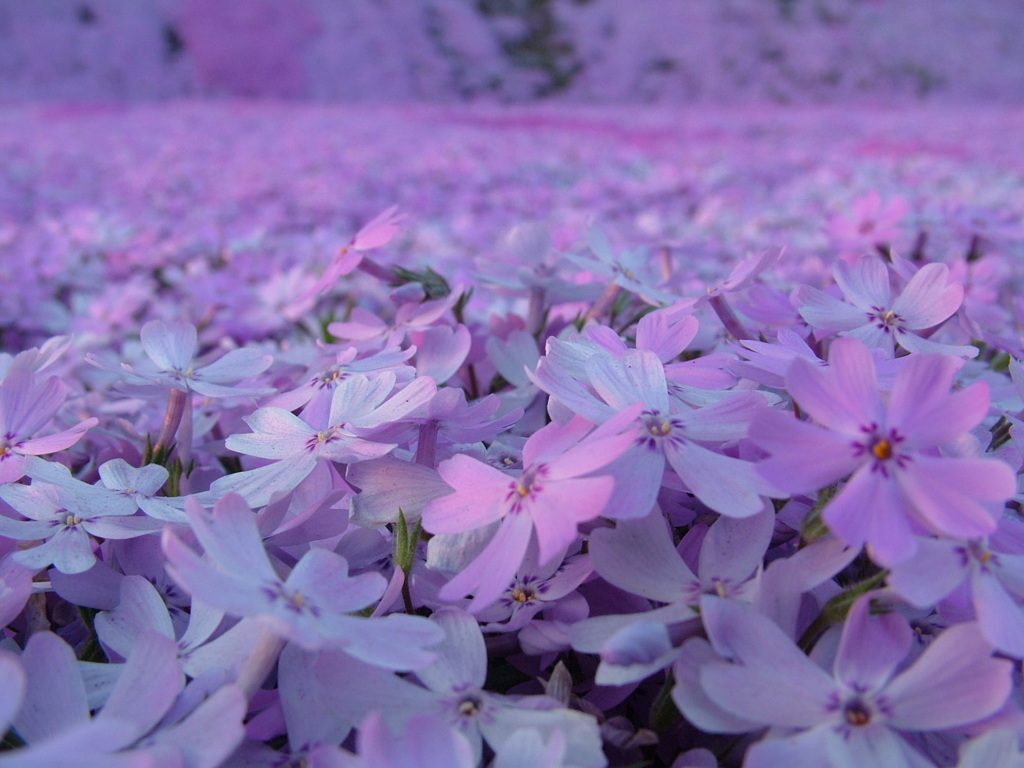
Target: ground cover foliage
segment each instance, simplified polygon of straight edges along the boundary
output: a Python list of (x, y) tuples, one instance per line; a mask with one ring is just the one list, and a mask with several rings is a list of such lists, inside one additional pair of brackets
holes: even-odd
[(1024, 522), (1020, 517), (1021, 415), (1024, 410), (1020, 111), (989, 109), (969, 113), (743, 109), (690, 112), (390, 108), (181, 103), (130, 107), (45, 106), (0, 114), (0, 624), (0, 766), (47, 765), (73, 752), (81, 766), (628, 766), (1024, 766), (1019, 662), (1024, 656)]

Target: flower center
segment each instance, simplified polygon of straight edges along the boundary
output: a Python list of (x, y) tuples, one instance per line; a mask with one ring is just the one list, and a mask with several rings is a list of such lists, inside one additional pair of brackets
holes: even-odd
[(459, 702), (457, 709), (460, 715), (468, 717), (473, 716), (479, 713), (483, 705), (481, 700), (474, 696), (468, 696)]
[(869, 724), (871, 720), (871, 712), (861, 700), (855, 700), (847, 703), (844, 709), (845, 719), (849, 725), (860, 727)]
[(891, 444), (888, 440), (882, 439), (873, 445), (871, 449), (872, 454), (879, 460), (885, 461), (891, 458), (893, 453)]
[(512, 597), (513, 600), (520, 603), (526, 603), (530, 602), (534, 599), (535, 594), (532, 590), (528, 590), (522, 587), (518, 587), (513, 590)]

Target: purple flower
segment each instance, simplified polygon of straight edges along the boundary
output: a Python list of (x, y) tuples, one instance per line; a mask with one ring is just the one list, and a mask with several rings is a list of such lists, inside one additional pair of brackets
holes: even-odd
[[(710, 643), (722, 660), (707, 660), (699, 669), (699, 686), (715, 708), (750, 724), (739, 731), (771, 725), (779, 730), (751, 748), (743, 764), (749, 768), (774, 768), (778, 766), (917, 765), (922, 760), (899, 732), (932, 731), (963, 727), (993, 714), (1004, 704), (1011, 690), (1011, 661), (994, 658), (976, 623), (959, 624), (944, 631), (914, 663), (900, 671), (900, 664), (911, 650), (914, 634), (907, 620), (897, 613), (872, 614), (870, 594), (855, 603), (844, 626), (831, 675), (802, 653), (773, 622), (735, 602), (712, 597), (705, 598), (701, 610)], [(683, 696), (677, 685), (676, 701), (688, 718), (704, 730), (717, 730), (715, 720), (693, 697)], [(690, 640), (688, 644), (705, 644), (703, 640)]]
[(378, 619), (364, 619), (349, 615), (375, 603), (385, 591), (386, 579), (376, 572), (349, 576), (347, 560), (328, 550), (315, 547), (302, 556), (285, 579), (280, 577), (268, 558), (257, 529), (255, 516), (239, 496), (229, 495), (219, 500), (210, 515), (193, 505), (186, 512), (190, 524), (208, 559), (200, 558), (169, 529), (164, 530), (163, 543), (171, 576), (196, 598), (231, 615), (256, 617), (280, 636), (308, 650), (333, 645), (362, 660), (396, 669), (410, 669), (430, 661), (434, 655), (425, 649), (440, 639), (437, 629), (419, 617), (393, 615)]
[(927, 531), (956, 538), (979, 538), (995, 530), (997, 517), (991, 504), (1001, 504), (1016, 493), (1014, 472), (999, 460), (983, 458), (944, 457), (939, 449), (974, 428), (988, 412), (988, 388), (983, 381), (951, 394), (956, 359), (926, 354), (911, 356), (897, 376), (887, 402), (878, 390), (873, 357), (865, 344), (853, 339), (838, 339), (832, 344), (828, 371), (820, 369), (800, 358), (794, 361), (786, 378), (790, 394), (815, 423), (801, 421), (780, 411), (766, 411), (753, 422), (749, 437), (771, 455), (759, 465), (762, 475), (781, 491), (807, 493), (850, 476), (848, 481), (824, 509), (824, 520), (841, 540), (856, 546), (867, 543), (872, 558), (886, 566), (910, 557), (916, 549), (915, 531)]
[(99, 422), (96, 418), (86, 419), (72, 428), (47, 435), (41, 434), (66, 400), (67, 388), (57, 376), (51, 376), (42, 381), (32, 370), (18, 367), (10, 370), (0, 383), (0, 484), (16, 481), (24, 475), (27, 457), (45, 455), (65, 449), (77, 443), (88, 429)]
[(900, 294), (893, 299), (889, 270), (878, 256), (861, 256), (853, 265), (838, 261), (834, 269), (835, 278), (844, 295), (845, 301), (805, 284), (798, 289), (801, 316), (815, 329), (822, 332), (838, 332), (884, 350), (891, 357), (897, 345), (910, 352), (937, 352), (973, 357), (978, 354), (975, 347), (956, 347), (931, 341), (919, 333), (942, 323), (958, 310), (963, 300), (963, 286), (950, 280), (949, 267), (935, 263), (924, 265), (910, 279)]
[(599, 517), (611, 497), (614, 481), (608, 476), (590, 476), (619, 457), (634, 440), (637, 405), (595, 429), (581, 417), (564, 426), (553, 423), (534, 434), (524, 446), (524, 468), (513, 476), (466, 455), (458, 455), (439, 464), (440, 477), (455, 490), (450, 494), (429, 502), (422, 511), (423, 527), (435, 534), (460, 533), (501, 520), (498, 530), (479, 556), (441, 590), (441, 598), (455, 600), (475, 590), (474, 608), (485, 608), (502, 594), (520, 566), (532, 538), (536, 535), (541, 566), (559, 556), (576, 538), (577, 524)]

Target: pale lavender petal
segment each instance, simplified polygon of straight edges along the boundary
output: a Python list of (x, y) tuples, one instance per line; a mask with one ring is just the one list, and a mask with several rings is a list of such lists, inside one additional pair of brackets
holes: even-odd
[(708, 733), (741, 733), (758, 729), (763, 725), (758, 721), (745, 719), (722, 707), (709, 697), (700, 684), (700, 671), (706, 664), (720, 662), (721, 658), (704, 638), (694, 638), (685, 642), (681, 649), (679, 658), (673, 666), (675, 684), (671, 693), (673, 701), (687, 720), (699, 729)]
[(500, 597), (508, 587), (521, 563), (532, 535), (532, 524), (529, 516), (524, 514), (513, 514), (505, 517), (494, 536), (477, 557), (464, 569), (444, 586), (439, 593), (443, 600), (456, 601), (472, 591), (477, 591), (470, 607), (479, 609), (488, 606)]
[(937, 342), (929, 338), (925, 338), (914, 333), (901, 330), (897, 328), (894, 333), (895, 341), (905, 350), (916, 353), (935, 354), (971, 359), (977, 357), (980, 351), (978, 347), (971, 345), (956, 345)]
[[(4, 627), (20, 614), (32, 592), (32, 579), (33, 571), (20, 565), (11, 559), (0, 562), (0, 628)], [(4, 725), (0, 724), (1, 731)]]
[(377, 409), (394, 390), (396, 379), (394, 371), (386, 371), (372, 378), (360, 374), (349, 376), (336, 386), (332, 394), (329, 421), (333, 425), (351, 422), (362, 425), (362, 420)]
[(57, 452), (76, 444), (89, 429), (99, 423), (97, 418), (89, 418), (66, 430), (50, 435), (25, 440), (19, 444), (17, 450), (25, 455), (45, 455)]
[(196, 505), (187, 509), (186, 514), (190, 525), (206, 554), (220, 570), (250, 578), (273, 580), (277, 577), (267, 558), (257, 526), (255, 514), (239, 495), (228, 494), (218, 500), (210, 514)]
[(402, 510), (407, 519), (416, 518), (427, 503), (452, 493), (452, 488), (442, 480), (436, 469), (386, 456), (380, 458), (356, 463), (349, 466), (345, 476), (348, 483), (361, 491), (351, 499), (353, 522), (368, 527), (374, 527), (397, 521), (398, 509)]
[(324, 635), (329, 639), (328, 647), (339, 647), (353, 657), (363, 662), (391, 670), (402, 671), (416, 670), (430, 664), (436, 657), (435, 649), (444, 639), (444, 633), (426, 617), (401, 614), (390, 614), (380, 618), (364, 618), (348, 616), (330, 616), (326, 618)]
[(119, 721), (132, 723), (136, 729), (135, 738), (141, 737), (157, 725), (174, 702), (184, 685), (184, 678), (178, 658), (178, 647), (174, 639), (152, 632), (146, 632), (140, 636), (119, 678), (98, 719)]
[(980, 502), (1004, 502), (1016, 493), (1016, 478), (1008, 465), (994, 459), (953, 459), (918, 455), (895, 475), (901, 489), (919, 516), (934, 532), (951, 537), (967, 539), (985, 537), (996, 529), (995, 513)]
[(441, 479), (457, 490), (453, 493), (431, 501), (421, 510), (424, 527), (432, 533), (458, 533), (485, 525), (502, 517), (507, 510), (507, 505), (502, 501), (511, 491), (514, 479), (495, 468), (463, 454), (459, 454), (440, 463), (438, 469)]
[(444, 632), (444, 639), (437, 647), (437, 657), (433, 663), (416, 671), (416, 675), (424, 685), (436, 692), (446, 694), (484, 687), (487, 669), (487, 654), (482, 633), (476, 619), (469, 614), (453, 608), (442, 608), (430, 617)]
[(654, 506), (664, 478), (666, 461), (663, 449), (658, 445), (637, 445), (624, 453), (602, 472), (614, 480), (613, 492), (602, 514), (606, 517), (617, 520), (633, 519), (646, 516)]
[(256, 376), (269, 368), (273, 361), (273, 357), (256, 348), (250, 348), (232, 349), (212, 363), (203, 367), (196, 372), (196, 380), (206, 383), (219, 384), (233, 383)]
[(324, 548), (312, 548), (302, 558), (289, 575), (285, 583), (291, 589), (296, 590), (314, 599), (321, 606), (338, 613), (354, 613), (379, 600), (387, 585), (387, 581), (381, 573), (371, 572), (349, 576), (348, 563), (344, 557)]
[(143, 347), (147, 354), (161, 371), (184, 371), (189, 367), (198, 345), (196, 330), (191, 324), (181, 321), (173, 321), (153, 320), (143, 325), (140, 335)]
[(134, 468), (123, 459), (116, 458), (102, 464), (98, 471), (105, 487), (111, 490), (115, 490), (146, 495), (153, 495), (161, 489), (167, 480), (168, 472), (164, 467), (156, 464), (149, 464), (139, 468)]
[(1009, 660), (992, 658), (990, 648), (977, 624), (973, 622), (955, 625), (944, 630), (913, 665), (894, 679), (885, 690), (887, 706), (890, 711), (889, 721), (894, 728), (909, 730), (937, 730), (954, 727), (981, 720), (999, 709), (1010, 695), (1012, 664)]
[(804, 410), (826, 428), (856, 436), (863, 427), (873, 423), (882, 423), (883, 409), (878, 389), (874, 358), (869, 349), (857, 340), (845, 338), (833, 341), (829, 355), (829, 369), (826, 371), (801, 358), (794, 360), (787, 373), (786, 380), (790, 393)]
[(1015, 599), (1009, 594), (995, 575), (980, 568), (973, 576), (971, 585), (973, 603), (978, 622), (985, 637), (992, 646), (1001, 652), (1020, 658), (1024, 658), (1024, 613)]
[(961, 745), (959, 761), (956, 768), (1020, 768), (1024, 763), (1024, 755), (1021, 751), (1018, 737), (1015, 732), (1006, 728), (990, 731)]
[(241, 616), (252, 615), (268, 609), (270, 603), (260, 595), (259, 586), (244, 575), (235, 576), (224, 573), (200, 558), (174, 535), (169, 528), (163, 534), (163, 548), (167, 558), (167, 573), (190, 594), (232, 615)]
[(546, 484), (527, 509), (534, 526), (539, 547), (539, 561), (542, 566), (547, 566), (576, 540), (578, 523), (594, 520), (602, 514), (612, 494), (614, 482), (610, 477), (600, 477), (563, 480)]
[(979, 382), (964, 390), (954, 393), (950, 392), (954, 374), (958, 366), (953, 358), (928, 355), (914, 355), (909, 357), (895, 381), (888, 405), (888, 426), (897, 428), (906, 440), (907, 449), (924, 449), (950, 442), (977, 426), (987, 413), (990, 400), (988, 388), (984, 382)]
[(722, 516), (712, 524), (701, 546), (698, 567), (701, 582), (708, 583), (711, 579), (736, 584), (750, 577), (761, 564), (771, 541), (774, 531), (775, 515), (771, 505), (766, 505), (761, 512), (746, 518), (733, 518)]
[(246, 503), (254, 507), (259, 507), (268, 504), (275, 493), (285, 493), (292, 490), (314, 471), (318, 460), (310, 454), (299, 454), (262, 467), (229, 475), (219, 478), (211, 484), (210, 491), (216, 498), (233, 493), (242, 497)]
[(862, 768), (866, 766), (884, 766), (888, 768), (934, 768), (934, 764), (911, 747), (906, 740), (884, 725), (873, 723), (863, 727), (852, 729), (849, 736), (840, 733), (834, 728), (828, 733), (825, 750), (831, 765), (835, 768)]
[(798, 313), (811, 327), (827, 331), (848, 331), (864, 325), (867, 321), (865, 311), (808, 285), (801, 285), (794, 294), (799, 302)]
[(823, 584), (848, 565), (860, 553), (860, 547), (850, 547), (836, 537), (827, 537), (805, 546), (789, 557), (777, 559), (770, 563), (761, 577), (755, 604), (763, 614), (767, 615), (786, 632), (792, 636), (796, 636), (803, 593)]
[(781, 493), (813, 492), (850, 474), (863, 460), (857, 456), (848, 437), (796, 419), (793, 415), (767, 408), (751, 424), (749, 435), (752, 441), (770, 454), (769, 458), (756, 464), (758, 472)]
[(228, 449), (244, 454), (269, 459), (279, 459), (291, 456), (303, 450), (310, 439), (316, 436), (317, 431), (298, 417), (280, 408), (264, 407), (257, 410), (244, 420), (255, 432), (250, 434), (234, 434), (228, 437), (225, 444)]
[(834, 277), (847, 300), (859, 307), (866, 309), (873, 307), (887, 308), (891, 297), (889, 269), (877, 255), (863, 255), (853, 264), (837, 261), (833, 270)]
[(57, 376), (48, 377), (40, 386), (34, 373), (27, 369), (16, 369), (10, 371), (0, 383), (0, 433), (23, 438), (32, 435), (48, 423), (65, 400), (67, 393), (66, 387)]
[(21, 658), (27, 684), (22, 705), (13, 723), (21, 738), (30, 744), (55, 736), (76, 725), (84, 723), (89, 719), (88, 701), (82, 677), (77, 668), (77, 661), (73, 650), (62, 640), (50, 632), (37, 632), (30, 637)]
[(597, 685), (618, 686), (636, 683), (669, 666), (677, 658), (679, 651), (672, 645), (667, 628), (663, 623), (639, 619), (614, 634), (607, 640), (600, 653), (601, 659), (594, 680)]
[(867, 543), (871, 556), (878, 563), (888, 567), (911, 557), (916, 550), (916, 541), (894, 482), (868, 466), (857, 471), (837, 495), (825, 507), (823, 519), (838, 537), (852, 547)]
[(129, 539), (159, 531), (167, 524), (163, 521), (141, 516), (111, 516), (84, 521), (81, 525), (88, 533), (103, 539)]
[(734, 517), (748, 517), (756, 514), (764, 507), (761, 495), (769, 490), (752, 463), (718, 453), (693, 443), (685, 442), (672, 442), (666, 446), (666, 458), (689, 489), (706, 505), (717, 512)]
[(676, 552), (664, 517), (660, 509), (656, 508), (644, 518), (619, 521), (615, 528), (600, 528), (591, 533), (591, 559), (595, 570), (610, 583), (628, 592), (662, 602), (672, 603), (686, 598), (688, 585), (696, 584), (696, 578)]
[(914, 329), (923, 329), (936, 325), (955, 313), (963, 301), (964, 291), (962, 284), (949, 282), (949, 269), (945, 264), (931, 263), (922, 267), (910, 280), (892, 306), (892, 310), (902, 318), (907, 327)]
[(914, 635), (907, 620), (900, 614), (891, 612), (873, 616), (870, 603), (874, 596), (869, 594), (859, 599), (851, 609), (844, 627), (835, 663), (835, 677), (852, 690), (872, 690), (883, 686), (910, 651)]
[(688, 315), (679, 318), (679, 312), (672, 308), (647, 313), (638, 323), (636, 331), (636, 348), (654, 352), (662, 362), (670, 362), (679, 356), (694, 339), (699, 329), (699, 324), (696, 316)]
[(669, 405), (667, 385), (663, 364), (654, 353), (643, 350), (627, 350), (620, 359), (605, 355), (593, 355), (586, 363), (586, 369), (592, 386), (605, 402), (618, 410), (640, 402), (647, 408), (667, 413)]
[(449, 380), (461, 367), (469, 354), (472, 343), (471, 333), (464, 325), (460, 324), (454, 327), (444, 326), (435, 326), (413, 335), (413, 341), (416, 347), (415, 364), (418, 376), (442, 384)]
[(87, 533), (79, 526), (62, 528), (49, 539), (38, 546), (19, 551), (12, 556), (15, 561), (37, 570), (50, 564), (63, 573), (68, 574), (80, 573), (89, 570), (96, 562), (92, 541)]
[(961, 542), (937, 539), (920, 539), (914, 557), (893, 566), (887, 580), (887, 585), (916, 608), (927, 608), (934, 605), (953, 591), (968, 577), (970, 561)]
[(175, 632), (166, 605), (153, 585), (141, 576), (130, 575), (122, 579), (120, 587), (120, 600), (115, 610), (99, 613), (94, 620), (97, 634), (103, 643), (124, 658), (128, 658), (140, 635), (145, 632), (156, 632), (168, 638), (175, 638)]
[[(607, 759), (601, 747), (601, 737), (596, 721), (591, 715), (568, 709), (533, 709), (523, 705), (524, 701), (520, 700), (520, 707), (496, 707), (492, 719), (480, 721), (480, 729), (486, 742), (496, 751), (500, 752), (509, 738), (518, 730), (525, 728), (535, 729), (548, 739), (554, 733), (560, 731), (566, 736), (566, 753), (572, 756), (571, 768), (602, 768), (607, 765)], [(538, 696), (541, 707), (551, 700)]]
[(682, 423), (684, 435), (691, 439), (702, 441), (721, 442), (737, 440), (747, 436), (750, 423), (762, 411), (766, 409), (764, 398), (759, 393), (749, 392), (732, 393), (720, 400), (697, 409), (688, 409), (671, 415)]
[(158, 730), (151, 738), (153, 744), (171, 748), (181, 756), (185, 768), (217, 768), (234, 751), (244, 736), (242, 721), (246, 713), (247, 701), (241, 690), (233, 685), (227, 685), (210, 694), (194, 711), (178, 724)]
[(837, 687), (826, 673), (799, 650), (792, 640), (784, 635), (777, 625), (742, 604), (714, 597), (705, 597), (701, 604), (701, 615), (713, 646), (719, 654), (738, 663), (708, 663), (700, 670), (700, 683), (707, 695), (719, 706), (739, 717), (767, 725), (790, 727), (809, 727), (825, 720)]
[(744, 757), (744, 768), (819, 768), (823, 768), (822, 757), (826, 752), (830, 731), (835, 727), (830, 724), (816, 727), (787, 738), (781, 737), (767, 737), (752, 745)]

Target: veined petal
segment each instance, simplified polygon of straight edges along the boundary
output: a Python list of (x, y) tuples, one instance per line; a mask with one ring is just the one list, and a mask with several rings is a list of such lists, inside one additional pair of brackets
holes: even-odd
[(491, 540), (474, 560), (440, 590), (439, 595), (443, 600), (457, 600), (475, 589), (475, 596), (470, 605), (470, 611), (482, 609), (493, 603), (508, 588), (523, 560), (533, 532), (531, 517), (521, 513), (506, 516)]
[(964, 291), (962, 284), (949, 282), (949, 269), (945, 264), (931, 263), (922, 267), (910, 280), (893, 304), (892, 310), (901, 317), (908, 328), (915, 329), (929, 328), (945, 320), (955, 313), (963, 301)]
[(959, 586), (969, 575), (968, 558), (956, 550), (964, 548), (962, 543), (941, 539), (919, 539), (916, 553), (913, 557), (893, 567), (887, 579), (887, 584), (913, 606), (924, 609), (932, 606)]
[(269, 368), (273, 361), (273, 357), (256, 348), (246, 347), (231, 350), (218, 359), (196, 371), (195, 377), (204, 382), (215, 384), (225, 384), (237, 382), (257, 375)]
[(430, 618), (443, 630), (444, 638), (437, 648), (437, 657), (432, 664), (416, 671), (416, 675), (422, 683), (432, 690), (444, 694), (472, 689), (483, 689), (487, 670), (487, 655), (483, 637), (476, 619), (469, 614), (453, 608), (441, 608)]
[(769, 490), (752, 463), (718, 453), (693, 443), (685, 442), (671, 442), (666, 445), (666, 458), (689, 489), (706, 505), (717, 512), (733, 517), (747, 517), (758, 513), (764, 507), (761, 495)]
[(31, 370), (18, 368), (9, 371), (6, 376), (0, 383), (0, 435), (10, 434), (16, 437), (29, 437), (49, 422), (66, 398), (66, 387), (57, 376), (48, 377), (41, 385)]
[(152, 584), (142, 576), (128, 575), (121, 581), (119, 602), (115, 610), (98, 613), (95, 618), (96, 631), (103, 643), (127, 659), (139, 635), (146, 631), (154, 631), (174, 639), (174, 629), (166, 605)]
[(464, 455), (459, 454), (440, 463), (438, 470), (441, 479), (454, 488), (454, 492), (428, 502), (422, 512), (424, 527), (432, 533), (458, 533), (485, 525), (500, 518), (508, 511), (509, 505), (505, 500), (515, 482), (512, 477), (482, 462)]
[(316, 436), (317, 430), (298, 417), (285, 410), (274, 407), (264, 407), (258, 409), (244, 420), (255, 431), (250, 434), (234, 434), (228, 437), (225, 444), (228, 449), (244, 454), (269, 459), (281, 459), (301, 452), (311, 438)]
[(908, 449), (926, 449), (953, 441), (978, 425), (987, 413), (990, 401), (988, 386), (985, 382), (978, 382), (961, 391), (950, 392), (958, 361), (947, 356), (923, 355), (911, 355), (896, 378), (888, 406), (888, 426), (897, 428), (905, 438)]
[(620, 521), (615, 528), (601, 528), (591, 533), (591, 557), (595, 571), (612, 584), (631, 593), (663, 602), (675, 602), (686, 598), (685, 585), (696, 582), (696, 578), (678, 554), (671, 540), (665, 519), (660, 509), (655, 508), (647, 517)]
[(814, 491), (846, 476), (864, 462), (857, 456), (849, 437), (799, 420), (792, 415), (773, 409), (765, 409), (752, 423), (749, 432), (750, 439), (770, 454), (769, 458), (756, 464), (758, 472), (779, 492), (792, 493)]
[(302, 557), (285, 582), (287, 587), (314, 598), (318, 604), (338, 613), (351, 613), (367, 607), (379, 599), (387, 586), (387, 581), (381, 573), (371, 572), (350, 576), (348, 572), (348, 563), (345, 558), (329, 550), (321, 548), (312, 548)]
[(212, 513), (207, 513), (196, 505), (185, 510), (189, 524), (206, 554), (215, 565), (226, 573), (244, 575), (249, 578), (275, 580), (277, 576), (268, 559), (256, 523), (256, 515), (239, 495), (228, 494), (217, 501)]
[(143, 326), (140, 333), (142, 345), (146, 353), (161, 371), (184, 371), (189, 367), (198, 345), (196, 328), (189, 323), (177, 321), (151, 320)]
[(717, 652), (739, 663), (714, 662), (704, 665), (700, 672), (700, 683), (709, 698), (725, 710), (744, 719), (767, 725), (790, 727), (810, 727), (826, 719), (836, 691), (835, 682), (812, 661), (769, 619), (734, 601), (706, 596), (702, 601), (701, 614), (710, 639)]
[(1013, 664), (1009, 660), (992, 658), (990, 648), (977, 624), (970, 622), (955, 625), (944, 630), (913, 665), (894, 679), (883, 691), (891, 714), (888, 722), (897, 729), (931, 731), (955, 727), (980, 720), (995, 712), (1004, 704), (1012, 689), (1011, 673)]
[(837, 495), (825, 507), (823, 519), (840, 539), (853, 546), (868, 544), (871, 557), (884, 566), (891, 566), (912, 556), (916, 550), (916, 541), (899, 496), (895, 481), (868, 465), (857, 471)]
[(888, 308), (891, 297), (889, 269), (877, 255), (863, 255), (853, 265), (838, 260), (833, 270), (833, 274), (846, 299), (852, 304), (865, 309), (873, 307)]
[(31, 636), (20, 658), (27, 682), (23, 703), (12, 724), (25, 742), (32, 744), (57, 735), (73, 726), (83, 723), (90, 717), (87, 696), (74, 651), (62, 640), (51, 632), (38, 632)]
[(800, 304), (798, 311), (801, 317), (813, 328), (830, 332), (850, 331), (866, 324), (868, 318), (864, 310), (847, 303), (811, 286), (803, 285), (798, 288), (795, 295)]
[(893, 612), (873, 615), (870, 609), (871, 594), (859, 599), (851, 609), (843, 630), (835, 663), (835, 676), (850, 689), (863, 691), (876, 689), (883, 686), (910, 651), (914, 635), (908, 622), (901, 614)]
[(993, 511), (985, 507), (981, 502), (1004, 502), (1016, 492), (1016, 480), (1010, 467), (995, 459), (958, 459), (916, 455), (895, 476), (900, 488), (920, 520), (936, 533), (954, 538), (970, 539), (983, 537), (995, 531), (997, 520)]
[(883, 410), (878, 388), (874, 359), (869, 349), (857, 340), (843, 338), (834, 340), (829, 355), (829, 370), (825, 371), (801, 358), (794, 359), (786, 376), (787, 387), (802, 409), (827, 428), (851, 435), (857, 435), (863, 426), (882, 422)]
[(549, 563), (576, 540), (578, 523), (595, 519), (601, 514), (612, 494), (614, 483), (611, 477), (601, 477), (547, 481), (525, 507), (533, 521), (539, 545), (539, 559), (542, 566)]
[(606, 403), (617, 409), (622, 409), (639, 402), (648, 408), (667, 413), (669, 405), (667, 382), (663, 365), (654, 352), (629, 349), (619, 358), (606, 355), (595, 355), (586, 360), (586, 369), (589, 375), (591, 385)]
[(1018, 658), (1024, 658), (1024, 614), (1020, 605), (1007, 591), (995, 575), (980, 568), (972, 577), (972, 599), (979, 626), (986, 639), (995, 649)]

